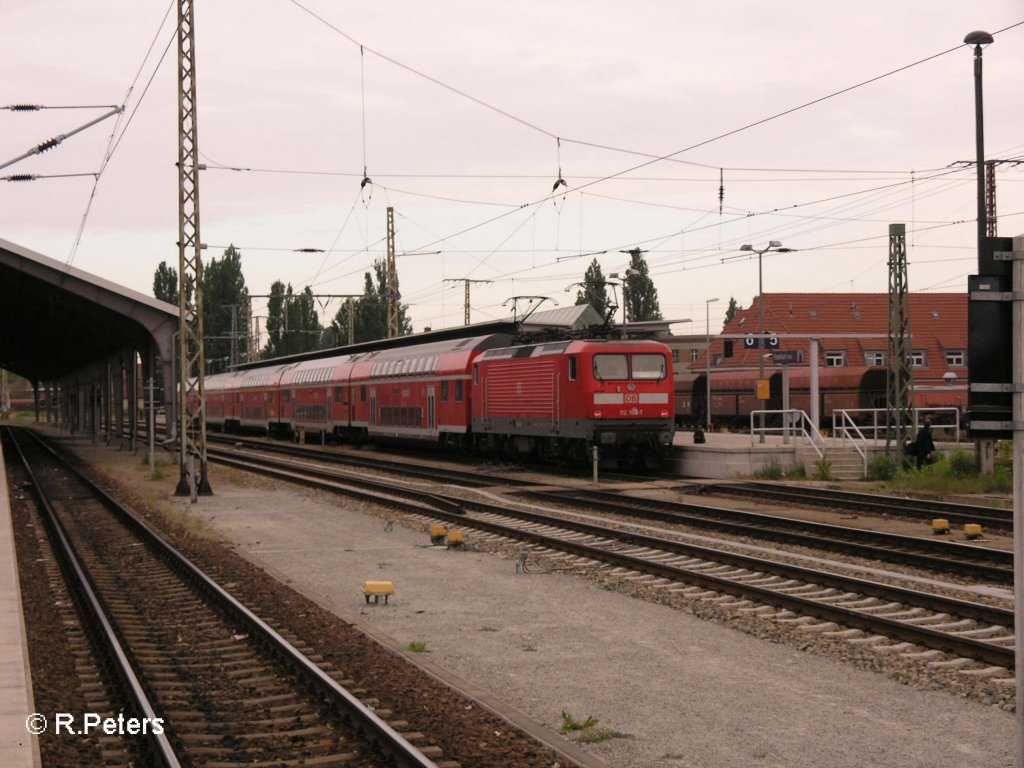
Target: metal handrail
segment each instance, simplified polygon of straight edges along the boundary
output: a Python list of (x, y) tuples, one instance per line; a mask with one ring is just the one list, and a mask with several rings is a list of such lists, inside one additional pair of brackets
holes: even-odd
[[(872, 436), (870, 440), (877, 442), (881, 439), (885, 439), (886, 433), (890, 427), (886, 422), (887, 408), (859, 408), (855, 409), (840, 409), (852, 419), (854, 415), (861, 416), (871, 421), (864, 426), (864, 432), (870, 432)], [(954, 431), (954, 442), (960, 443), (961, 437), (960, 409), (952, 406), (917, 407), (914, 412), (914, 429), (916, 430), (921, 417), (931, 414), (953, 414), (952, 424), (933, 424), (933, 429), (939, 429), (952, 427)]]
[[(788, 409), (772, 410), (765, 409), (752, 411), (750, 415), (752, 444), (756, 434), (780, 433), (786, 438), (792, 430), (796, 432), (806, 438), (821, 459), (825, 457), (826, 443), (825, 439), (807, 414), (801, 409)], [(770, 414), (779, 414), (783, 416), (783, 425), (779, 427), (755, 426), (755, 420), (758, 415), (767, 415)], [(796, 417), (796, 424), (792, 423), (792, 417)]]
[[(868, 458), (867, 449), (867, 438), (845, 409), (839, 409), (833, 412), (833, 435), (837, 436), (842, 433), (844, 447), (848, 438), (862, 458), (865, 476), (867, 473)], [(851, 430), (859, 440), (855, 439), (851, 434)]]

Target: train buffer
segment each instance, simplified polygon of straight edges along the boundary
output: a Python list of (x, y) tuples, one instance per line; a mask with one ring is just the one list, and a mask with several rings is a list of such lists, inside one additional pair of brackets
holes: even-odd
[(389, 581), (365, 581), (363, 584), (363, 593), (365, 598), (366, 604), (369, 604), (372, 596), (375, 605), (379, 604), (381, 596), (383, 596), (385, 605), (388, 603), (388, 596), (395, 594), (395, 588), (393, 582)]

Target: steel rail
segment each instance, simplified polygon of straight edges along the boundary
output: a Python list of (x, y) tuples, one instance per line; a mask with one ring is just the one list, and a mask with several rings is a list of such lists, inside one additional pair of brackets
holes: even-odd
[[(1014, 649), (981, 640), (967, 638), (852, 609), (803, 598), (693, 570), (666, 565), (630, 555), (493, 522), (464, 513), (469, 510), (513, 518), (610, 540), (616, 545), (628, 544), (730, 565), (754, 572), (769, 574), (921, 608), (1013, 629), (1014, 613), (1009, 610), (895, 586), (636, 533), (621, 531), (535, 512), (473, 500), (449, 498), (465, 510), (456, 512), (438, 508), (426, 510), (420, 505), (396, 500), (396, 487), (373, 482), (387, 497), (377, 501), (447, 521), (595, 560), (761, 602), (852, 627), (885, 634), (891, 637), (1013, 669)], [(279, 461), (253, 456), (248, 463), (218, 455), (211, 460), (285, 479), (295, 479), (307, 485), (348, 494), (355, 492), (351, 487), (337, 488), (338, 475), (334, 471), (309, 465), (291, 467), (290, 471), (281, 470)], [(360, 483), (363, 478), (343, 477), (345, 483)], [(263, 470), (259, 467), (262, 460), (278, 466)]]
[[(639, 516), (741, 535), (753, 536), (944, 572), (968, 575), (1007, 585), (1013, 581), (1012, 558), (1010, 553), (962, 544), (777, 517), (758, 513), (686, 503), (645, 499), (613, 492), (568, 488), (564, 491), (539, 491), (525, 490), (525, 494), (561, 503), (574, 504), (579, 499), (596, 508), (622, 515)], [(356, 457), (359, 466), (392, 468), (404, 474), (434, 480), (442, 479), (463, 482), (478, 486), (502, 483), (503, 479), (429, 467), (411, 467), (406, 463)], [(279, 453), (311, 461), (326, 461), (344, 466), (349, 463), (348, 457), (329, 452), (248, 442), (255, 450)], [(445, 497), (420, 491), (404, 492), (434, 507), (445, 503)], [(530, 481), (514, 478), (508, 484), (528, 485)], [(378, 488), (393, 489), (392, 484), (380, 482)], [(288, 470), (288, 462), (278, 462), (276, 466)], [(966, 561), (960, 556), (968, 556), (974, 562)], [(217, 453), (228, 458), (229, 453)]]
[[(4, 430), (15, 450), (20, 464), (30, 481), (32, 494), (43, 513), (43, 520), (55, 544), (54, 549), (71, 590), (76, 593), (89, 621), (98, 628), (97, 639), (102, 643), (113, 660), (116, 674), (127, 696), (140, 714), (151, 722), (159, 717), (138, 677), (101, 600), (97, 594), (75, 549), (49, 500), (43, 493), (36, 476), (13, 431), (9, 427)], [(181, 762), (166, 735), (146, 732), (150, 751), (164, 768), (180, 768)]]
[[(965, 638), (861, 611), (830, 604), (688, 569), (671, 566), (601, 548), (495, 524), (472, 517), (461, 517), (454, 521), (504, 536), (537, 543), (549, 548), (676, 581), (692, 583), (705, 588), (764, 603), (871, 632), (880, 633), (906, 641), (1013, 669), (1014, 665), (1014, 649), (979, 640)], [(754, 572), (769, 573), (789, 579), (800, 579), (810, 584), (834, 588), (1000, 625), (1013, 630), (1013, 612), (1006, 610), (855, 578), (845, 577), (796, 566), (633, 534), (620, 535), (616, 532), (612, 537), (616, 541), (732, 565)], [(588, 532), (586, 524), (567, 524), (558, 519), (554, 525), (608, 539), (610, 531), (594, 526)], [(498, 508), (492, 514), (519, 517), (519, 512)]]
[(802, 486), (786, 486), (767, 483), (737, 483), (706, 485), (707, 492), (780, 499), (871, 512), (878, 514), (884, 513), (929, 520), (936, 518), (944, 518), (955, 524), (979, 523), (991, 528), (1007, 529), (1012, 527), (1012, 511), (1006, 509), (882, 495)]
[(586, 489), (563, 491), (525, 491), (526, 495), (564, 504), (582, 504), (620, 515), (654, 519), (742, 535), (753, 536), (915, 566), (933, 570), (971, 575), (1003, 584), (1013, 584), (1013, 558), (1010, 552), (976, 547), (966, 544), (875, 531), (731, 509), (637, 497), (614, 493)]
[(93, 491), (100, 500), (154, 550), (224, 611), (249, 628), (273, 654), (286, 663), (315, 689), (340, 713), (348, 717), (350, 724), (388, 760), (388, 764), (404, 768), (437, 768), (435, 764), (357, 698), (335, 681), (286, 639), (225, 590), (139, 518), (93, 482), (38, 436), (30, 433), (63, 467)]

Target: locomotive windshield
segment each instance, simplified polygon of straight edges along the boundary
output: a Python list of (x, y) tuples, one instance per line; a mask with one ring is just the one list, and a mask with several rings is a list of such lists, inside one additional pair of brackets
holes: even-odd
[(658, 354), (598, 354), (593, 357), (594, 375), (596, 379), (604, 381), (621, 380), (663, 380), (667, 374), (666, 360), (664, 355)]
[(593, 361), (594, 375), (597, 380), (623, 380), (628, 379), (627, 356), (624, 354), (600, 354), (594, 356)]
[(666, 376), (666, 361), (664, 356), (660, 354), (631, 354), (632, 378), (638, 380), (663, 380)]

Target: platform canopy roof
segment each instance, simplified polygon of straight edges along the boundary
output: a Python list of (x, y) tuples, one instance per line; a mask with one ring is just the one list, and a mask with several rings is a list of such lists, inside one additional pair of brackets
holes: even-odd
[(148, 350), (154, 345), (162, 357), (170, 359), (173, 337), (178, 325), (178, 307), (147, 296), (0, 238), (0, 367), (33, 381), (57, 381), (90, 364), (110, 357), (125, 349)]

